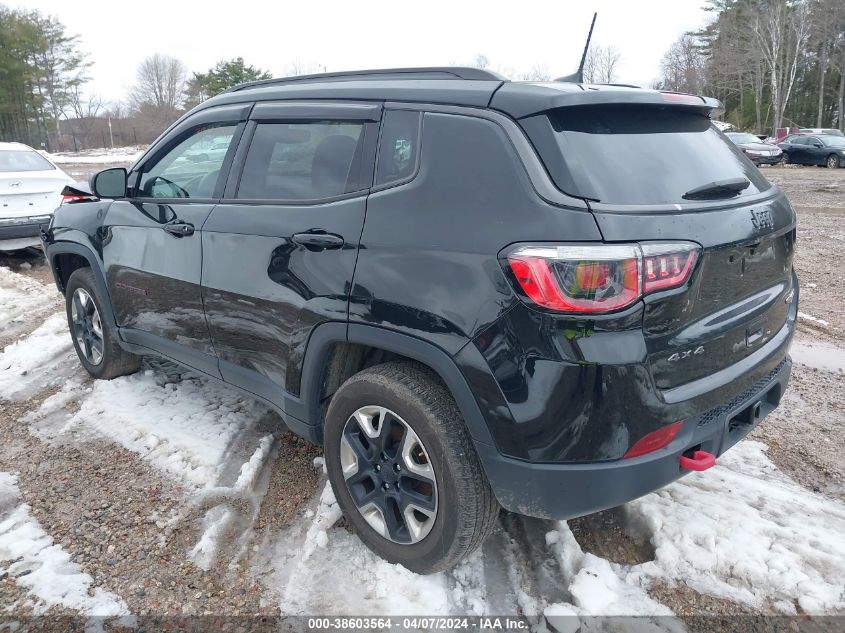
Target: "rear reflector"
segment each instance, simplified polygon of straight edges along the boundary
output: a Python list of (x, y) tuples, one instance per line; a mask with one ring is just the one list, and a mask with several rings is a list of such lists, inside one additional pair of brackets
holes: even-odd
[(683, 286), (689, 279), (698, 259), (699, 245), (685, 242), (634, 244), (594, 244), (547, 246), (543, 245), (522, 245), (507, 253), (507, 263), (519, 289), (534, 304), (550, 310), (567, 313), (590, 314), (613, 312), (632, 305), (645, 294)]
[(628, 458), (637, 457), (655, 451), (668, 445), (678, 434), (682, 428), (685, 421), (681, 420), (651, 432), (644, 436), (639, 440), (624, 454), (623, 458)]

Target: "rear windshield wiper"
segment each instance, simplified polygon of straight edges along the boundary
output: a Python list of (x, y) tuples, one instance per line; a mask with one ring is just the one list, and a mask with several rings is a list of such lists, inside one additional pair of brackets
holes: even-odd
[(683, 194), (683, 198), (689, 200), (717, 199), (727, 197), (731, 197), (737, 195), (750, 185), (750, 181), (743, 177), (738, 177), (713, 182), (697, 187)]

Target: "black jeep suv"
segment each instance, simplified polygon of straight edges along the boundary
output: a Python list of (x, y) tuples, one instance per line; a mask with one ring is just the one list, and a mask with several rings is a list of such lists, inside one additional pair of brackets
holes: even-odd
[(793, 269), (795, 215), (787, 200), (708, 119), (718, 102), (702, 97), (617, 86), (507, 81), (493, 73), (468, 68), (431, 68), (329, 74), (247, 83), (203, 103), (170, 127), (129, 170), (109, 169), (92, 178), (93, 195), (61, 206), (42, 240), (58, 286), (67, 298), (67, 317), (80, 360), (91, 376), (108, 379), (136, 370), (142, 354), (160, 355), (243, 391), (278, 411), (289, 429), (324, 446), (328, 475), (339, 503), (359, 537), (380, 556), (422, 573), (449, 568), (479, 544), (494, 525), (499, 508), (544, 518), (570, 518), (613, 507), (710, 465), (778, 405), (787, 383), (799, 288)]

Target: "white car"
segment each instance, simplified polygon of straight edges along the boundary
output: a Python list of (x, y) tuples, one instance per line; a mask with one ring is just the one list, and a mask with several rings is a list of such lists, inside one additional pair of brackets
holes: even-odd
[(62, 190), (67, 185), (73, 185), (74, 181), (40, 153), (25, 144), (0, 142), (0, 251), (12, 251), (39, 245), (39, 226), (48, 224), (54, 211), (62, 202)]

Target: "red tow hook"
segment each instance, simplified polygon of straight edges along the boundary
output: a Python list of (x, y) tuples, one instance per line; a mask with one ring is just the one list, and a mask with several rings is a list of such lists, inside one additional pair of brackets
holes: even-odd
[(691, 458), (683, 454), (680, 458), (680, 466), (685, 469), (695, 471), (703, 471), (713, 467), (716, 463), (716, 457), (712, 454), (705, 451), (697, 450), (693, 452)]

